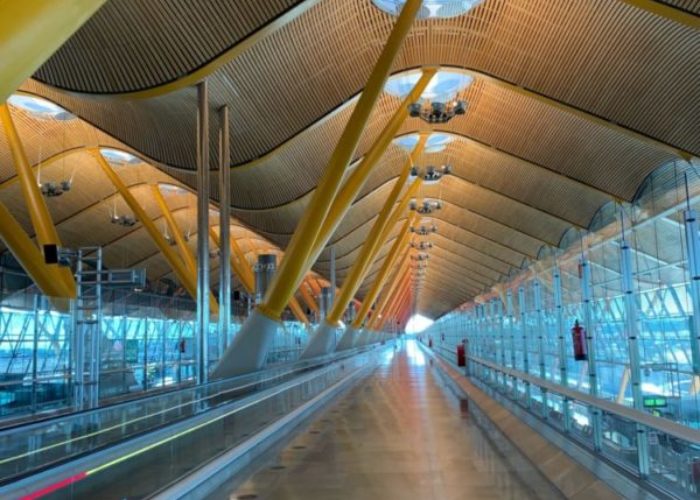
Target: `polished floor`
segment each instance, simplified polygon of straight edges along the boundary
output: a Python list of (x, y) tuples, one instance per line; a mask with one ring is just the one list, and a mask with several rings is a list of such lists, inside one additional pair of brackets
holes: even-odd
[(523, 499), (538, 498), (536, 491), (542, 491), (537, 479), (523, 470), (515, 472), (513, 466), (495, 448), (473, 421), (465, 401), (459, 401), (443, 385), (416, 343), (409, 341), (398, 345), (395, 352), (389, 349), (380, 365), (370, 376), (339, 399), (298, 435), (281, 451), (255, 465), (257, 471), (243, 483), (232, 483), (218, 491), (214, 498), (247, 499), (379, 499), (383, 500), (404, 499)]

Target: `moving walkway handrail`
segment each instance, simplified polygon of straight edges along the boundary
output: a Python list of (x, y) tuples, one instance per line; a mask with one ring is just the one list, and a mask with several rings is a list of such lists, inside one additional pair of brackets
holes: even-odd
[(0, 430), (0, 483), (11, 481), (30, 472), (113, 444), (123, 440), (183, 419), (218, 405), (218, 399), (232, 393), (248, 393), (264, 385), (304, 371), (315, 369), (364, 351), (367, 348), (358, 348), (311, 359), (277, 366), (261, 371), (149, 396), (94, 409), (86, 410)]

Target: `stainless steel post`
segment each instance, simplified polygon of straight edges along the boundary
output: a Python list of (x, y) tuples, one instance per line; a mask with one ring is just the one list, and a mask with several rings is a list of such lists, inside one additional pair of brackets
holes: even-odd
[[(326, 311), (330, 311), (334, 302), (336, 291), (336, 256), (335, 245), (332, 245), (330, 249), (330, 299)], [(324, 317), (321, 319), (325, 319), (325, 315)]]
[[(589, 393), (593, 396), (597, 396), (598, 388), (595, 343), (593, 335), (592, 304), (590, 264), (584, 255), (581, 260), (580, 266), (581, 284), (583, 303), (584, 324), (586, 329), (587, 361), (589, 380)], [(602, 449), (602, 416), (599, 409), (595, 408), (592, 411), (592, 422), (594, 447), (597, 452)]]
[(276, 268), (276, 255), (272, 254), (258, 254), (258, 260), (254, 268), (255, 276), (255, 285), (256, 303), (261, 303), (273, 278)]
[[(560, 384), (565, 387), (568, 387), (568, 361), (566, 353), (566, 330), (564, 322), (564, 317), (561, 282), (561, 274), (558, 266), (553, 267), (553, 282), (554, 302), (556, 313), (556, 320), (558, 340), (558, 352), (559, 362)], [(564, 428), (566, 432), (570, 432), (571, 421), (569, 400), (564, 396), (563, 403), (563, 412)]]
[[(538, 360), (539, 374), (540, 378), (546, 380), (546, 369), (544, 348), (544, 338), (545, 334), (544, 315), (541, 293), (541, 285), (539, 279), (535, 278), (533, 282), (534, 307), (536, 315), (536, 321), (538, 348)], [(548, 415), (547, 406), (547, 394), (546, 389), (541, 388), (542, 400), (542, 417), (546, 420)]]
[[(520, 324), (522, 336), (523, 358), (523, 371), (529, 375), (529, 355), (527, 337), (526, 301), (525, 296), (525, 290), (523, 286), (520, 286), (518, 290), (518, 304), (520, 316)], [(532, 400), (531, 395), (531, 387), (529, 382), (524, 381), (526, 396), (526, 406), (530, 409)]]
[[(639, 329), (637, 303), (634, 294), (634, 286), (632, 266), (631, 251), (623, 233), (621, 244), (621, 268), (625, 310), (625, 329), (627, 334), (630, 366), (630, 380), (632, 388), (633, 404), (637, 410), (644, 411), (643, 400), (643, 395), (641, 387), (641, 371), (639, 347)], [(637, 423), (637, 450), (639, 471), (642, 478), (648, 477), (649, 472), (648, 445), (646, 427)]]
[(689, 318), (690, 324), (690, 340), (692, 360), (692, 368), (694, 374), (700, 374), (700, 239), (698, 235), (698, 229), (697, 214), (695, 210), (688, 209), (684, 211), (686, 252), (688, 257), (688, 267), (690, 275), (690, 292), (692, 303), (692, 314)]
[(208, 92), (207, 83), (205, 79), (197, 85), (198, 103), (197, 180), (197, 315), (196, 336), (197, 382), (201, 384), (206, 383), (208, 378), (208, 341), (210, 314), (209, 305), (209, 183), (209, 133)]
[(229, 117), (228, 108), (225, 104), (219, 111), (219, 198), (220, 206), (219, 217), (220, 228), (219, 285), (219, 358), (221, 358), (228, 344), (231, 322), (231, 293), (230, 232), (230, 158), (229, 135)]

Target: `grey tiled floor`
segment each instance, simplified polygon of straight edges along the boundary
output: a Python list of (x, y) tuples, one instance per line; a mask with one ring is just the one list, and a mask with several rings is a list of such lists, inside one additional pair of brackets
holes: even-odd
[(468, 409), (445, 392), (417, 345), (409, 342), (398, 349), (395, 353), (388, 351), (382, 363), (370, 376), (330, 407), (305, 429), (276, 456), (261, 463), (259, 470), (243, 484), (222, 489), (216, 498), (299, 499), (447, 499), (535, 499), (534, 493), (512, 471), (506, 460), (498, 454), (469, 417)]

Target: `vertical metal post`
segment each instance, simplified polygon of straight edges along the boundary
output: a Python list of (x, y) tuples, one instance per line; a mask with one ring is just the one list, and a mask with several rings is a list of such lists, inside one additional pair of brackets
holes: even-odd
[[(539, 377), (546, 381), (545, 347), (544, 342), (545, 333), (544, 314), (541, 293), (541, 284), (538, 278), (534, 278), (533, 283), (534, 307), (536, 315), (536, 321), (538, 348), (538, 357)], [(548, 416), (547, 405), (547, 390), (541, 387), (542, 401), (542, 416), (545, 420)]]
[(40, 319), (39, 318), (40, 296), (37, 294), (34, 295), (34, 320), (33, 337), (32, 360), (32, 382), (31, 403), (32, 413), (36, 412), (37, 400), (37, 378), (38, 372), (37, 368), (38, 356), (38, 351), (39, 323)]
[[(567, 366), (568, 362), (566, 352), (566, 330), (564, 322), (563, 299), (561, 283), (561, 276), (559, 266), (553, 267), (553, 285), (554, 299), (558, 340), (558, 344), (560, 383), (563, 387), (568, 387), (568, 371)], [(563, 412), (564, 428), (566, 432), (570, 432), (571, 421), (569, 400), (564, 396), (563, 403)]]
[[(335, 300), (336, 290), (337, 285), (336, 282), (336, 254), (335, 245), (332, 245), (330, 249), (330, 298), (329, 303), (326, 304), (326, 312), (330, 312), (331, 309)], [(325, 319), (325, 314), (321, 319)]]
[[(523, 371), (527, 374), (529, 374), (529, 354), (527, 340), (527, 330), (526, 307), (525, 288), (521, 285), (518, 289), (518, 304), (520, 316), (520, 324), (522, 336), (523, 360)], [(530, 409), (532, 400), (531, 395), (531, 387), (529, 382), (524, 381), (526, 396), (526, 407)]]
[(700, 374), (700, 239), (698, 233), (698, 228), (697, 215), (696, 211), (689, 208), (684, 211), (686, 252), (688, 260), (688, 267), (690, 275), (690, 291), (693, 313), (689, 318), (690, 326), (690, 341), (693, 373)]
[(220, 254), (219, 261), (220, 265), (219, 270), (220, 275), (219, 284), (219, 360), (222, 356), (227, 346), (230, 334), (231, 320), (231, 259), (230, 236), (230, 168), (229, 115), (228, 108), (225, 104), (219, 111), (219, 120), (220, 124), (219, 135), (219, 200), (220, 204), (219, 211), (220, 218), (219, 243)]
[[(593, 336), (592, 304), (590, 263), (583, 255), (580, 263), (581, 287), (583, 302), (584, 323), (586, 330), (586, 340), (588, 361), (587, 361), (589, 384), (589, 394), (597, 397), (598, 388), (595, 344)], [(592, 408), (592, 415), (593, 441), (595, 451), (600, 451), (602, 447), (602, 418), (601, 411), (597, 408)]]
[[(506, 304), (509, 327), (510, 345), (510, 366), (512, 369), (516, 369), (516, 356), (515, 323), (513, 300), (513, 293), (511, 289), (508, 289), (506, 293)], [(512, 391), (515, 396), (517, 392), (517, 378), (513, 377), (512, 382)]]
[(276, 255), (272, 254), (258, 254), (258, 260), (254, 268), (255, 276), (255, 286), (256, 302), (257, 304), (261, 303), (275, 274), (276, 268)]
[(197, 85), (198, 106), (197, 135), (197, 234), (197, 310), (196, 337), (196, 377), (197, 383), (202, 384), (206, 383), (208, 378), (208, 340), (210, 315), (209, 306), (209, 192), (210, 185), (209, 170), (209, 132), (208, 91), (206, 79)]
[[(623, 229), (621, 244), (621, 268), (625, 310), (625, 329), (627, 334), (628, 342), (630, 369), (630, 379), (632, 387), (633, 405), (637, 410), (644, 411), (641, 383), (641, 371), (639, 347), (639, 329), (637, 303), (634, 294), (634, 282), (632, 266), (631, 250), (625, 238)], [(637, 443), (638, 465), (641, 478), (647, 477), (649, 473), (649, 463), (647, 433), (645, 426), (637, 424)]]

